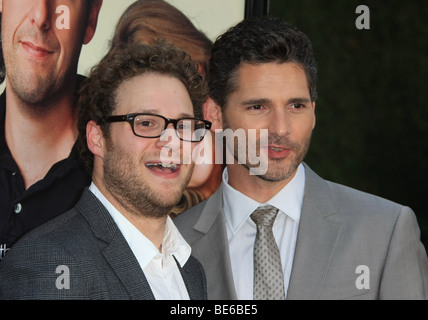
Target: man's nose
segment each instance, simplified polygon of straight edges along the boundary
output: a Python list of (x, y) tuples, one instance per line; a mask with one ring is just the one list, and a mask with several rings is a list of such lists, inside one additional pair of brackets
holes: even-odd
[(30, 8), (31, 22), (35, 25), (41, 30), (48, 30), (51, 26), (52, 21), (51, 23), (52, 16), (51, 18), (52, 10), (50, 0), (33, 0)]
[(180, 146), (181, 142), (180, 137), (179, 139), (178, 134), (175, 129), (173, 124), (171, 122), (163, 131), (157, 142), (158, 147), (162, 147), (167, 144), (172, 147), (176, 148)]
[(289, 134), (290, 128), (289, 118), (285, 110), (281, 110), (274, 112), (271, 114), (271, 118), (269, 122), (270, 123), (269, 128), (269, 132), (271, 133), (275, 133), (280, 136), (283, 136)]
[(161, 149), (161, 160), (164, 162), (176, 161), (180, 161), (181, 155), (181, 141), (178, 136), (172, 124), (169, 124), (167, 128), (166, 128), (161, 136), (156, 142), (156, 146)]

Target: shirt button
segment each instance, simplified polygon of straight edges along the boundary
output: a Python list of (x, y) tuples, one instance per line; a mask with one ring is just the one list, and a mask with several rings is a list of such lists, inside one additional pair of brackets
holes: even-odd
[(14, 207), (14, 211), (17, 215), (18, 214), (22, 211), (22, 207), (21, 203), (17, 203)]

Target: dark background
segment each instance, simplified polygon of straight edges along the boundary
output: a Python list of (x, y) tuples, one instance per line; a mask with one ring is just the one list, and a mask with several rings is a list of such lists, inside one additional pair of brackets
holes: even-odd
[[(269, 7), (269, 15), (279, 17), (296, 26), (308, 35), (312, 42), (318, 63), (318, 99), (316, 103), (317, 124), (313, 136), (311, 148), (305, 161), (323, 178), (383, 197), (411, 207), (415, 211), (421, 229), (424, 246), (428, 249), (428, 181), (427, 157), (428, 153), (428, 117), (426, 95), (428, 84), (428, 1), (405, 1), (399, 0), (377, 1), (357, 1), (349, 0), (333, 1), (311, 0), (271, 0), (262, 2)], [(357, 30), (355, 22), (360, 15), (355, 12), (358, 5), (366, 5), (370, 10), (370, 30)], [(262, 13), (264, 8), (253, 7), (253, 15)], [(255, 2), (248, 0), (248, 4)]]

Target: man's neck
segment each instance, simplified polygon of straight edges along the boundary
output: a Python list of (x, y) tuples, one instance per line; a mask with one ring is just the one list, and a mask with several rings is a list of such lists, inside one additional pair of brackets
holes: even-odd
[(52, 166), (59, 161), (67, 158), (78, 136), (77, 123), (77, 110), (75, 96), (73, 90), (65, 94), (55, 101), (51, 101), (45, 106), (29, 106), (22, 102), (14, 93), (14, 92), (6, 87), (6, 102), (5, 135), (6, 141), (10, 151), (22, 174), (27, 189), (36, 182), (44, 177)]

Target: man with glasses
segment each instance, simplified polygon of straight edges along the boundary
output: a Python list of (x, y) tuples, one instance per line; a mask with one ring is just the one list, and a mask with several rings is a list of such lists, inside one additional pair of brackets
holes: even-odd
[[(194, 163), (182, 161), (187, 157), (186, 150), (193, 151), (211, 126), (210, 122), (200, 119), (202, 106), (207, 96), (207, 86), (188, 55), (165, 44), (158, 44), (154, 46), (135, 45), (111, 51), (92, 72), (81, 91), (79, 118), (79, 137), (81, 154), (87, 168), (92, 174), (92, 183), (73, 209), (24, 236), (10, 251), (0, 266), (0, 299), (190, 299), (206, 299), (205, 275), (201, 265), (191, 254), (191, 248), (180, 235), (168, 214), (171, 208), (178, 202), (190, 179)], [(161, 158), (163, 152), (170, 156), (168, 162)]]

